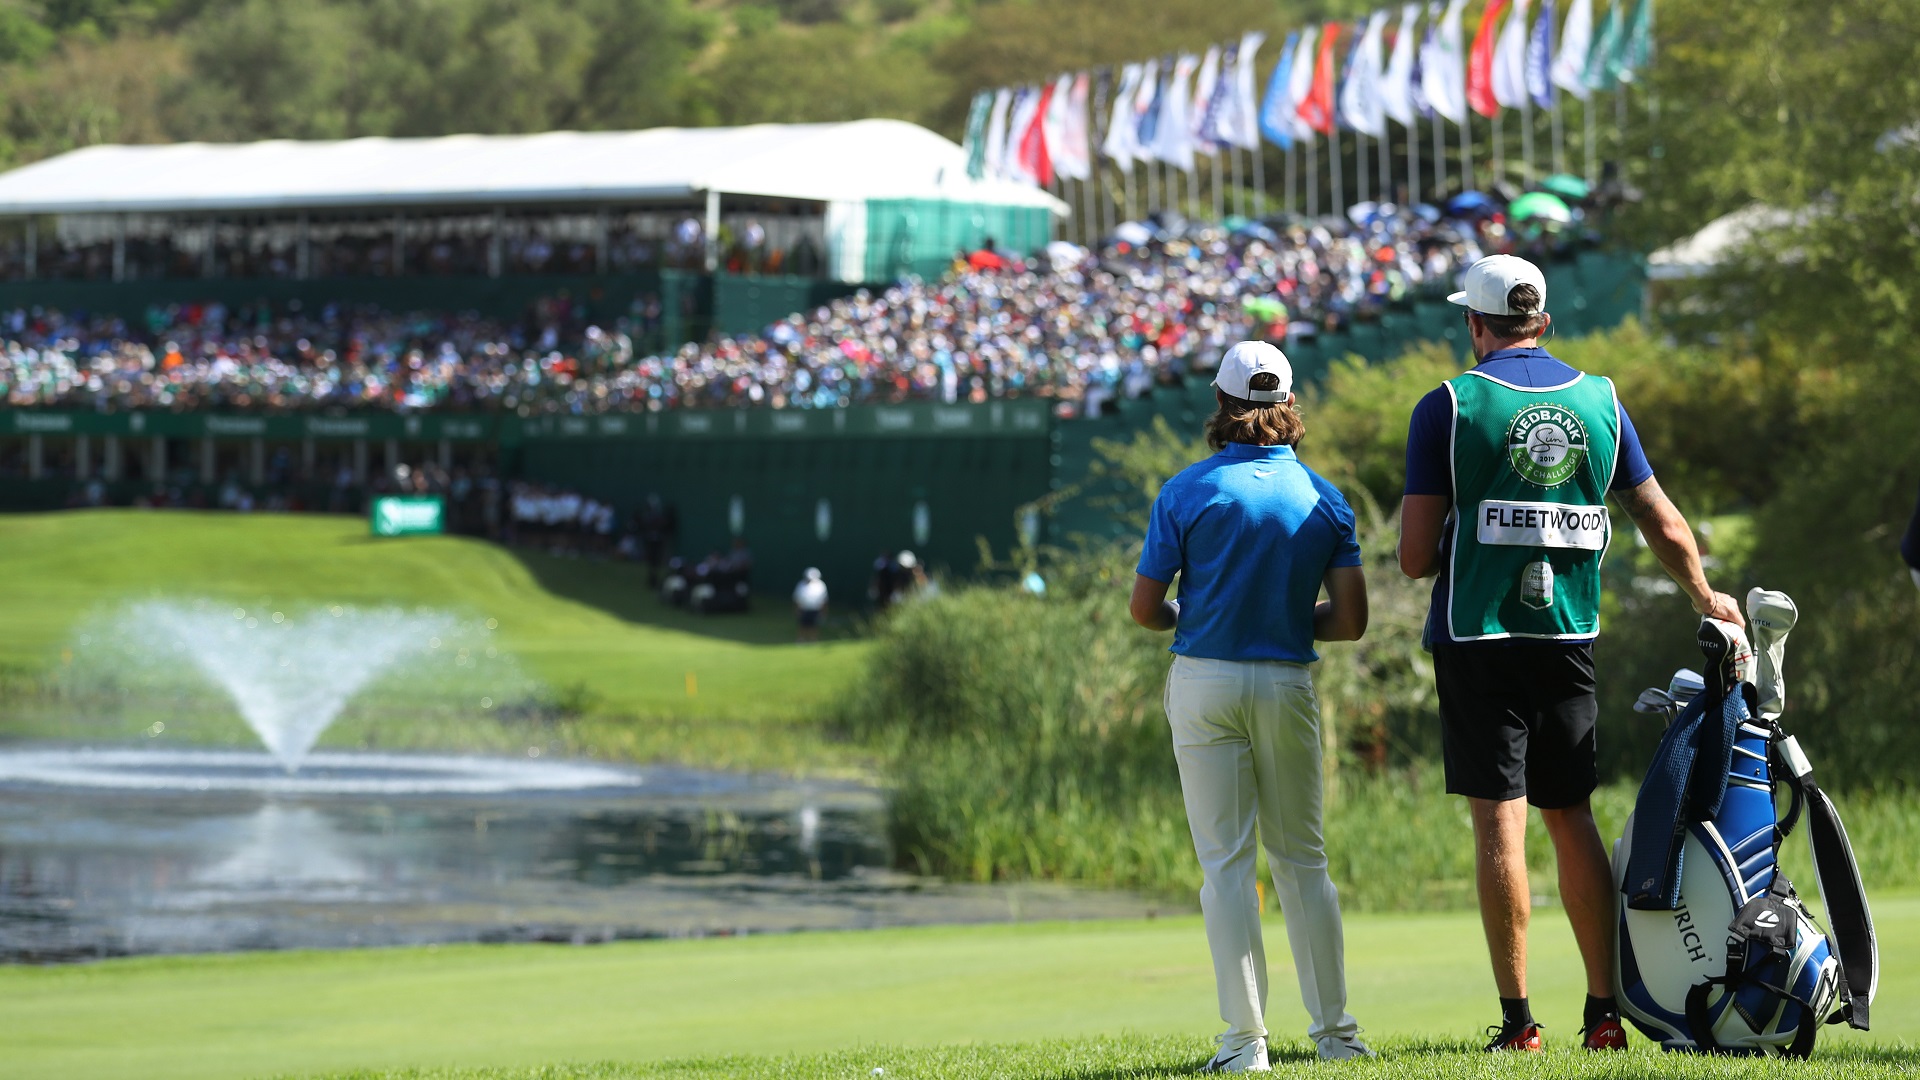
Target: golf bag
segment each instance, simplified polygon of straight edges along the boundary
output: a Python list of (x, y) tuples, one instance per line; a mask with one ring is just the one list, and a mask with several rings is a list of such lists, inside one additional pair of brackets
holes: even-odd
[[(1757, 634), (1759, 686), (1748, 680), (1740, 664), (1754, 658), (1737, 626), (1705, 619), (1699, 642), (1709, 663), (1697, 693), (1683, 671), (1667, 692), (1648, 690), (1635, 710), (1662, 713), (1670, 720), (1612, 860), (1615, 882), (1625, 897), (1617, 929), (1616, 987), (1623, 1016), (1666, 1049), (1727, 1054), (1808, 1056), (1821, 1024), (1844, 1022), (1865, 1031), (1877, 979), (1877, 947), (1870, 913), (1850, 844), (1834, 804), (1813, 780), (1810, 762), (1777, 722), (1785, 699), (1780, 670), (1786, 634), (1797, 614), (1784, 594), (1754, 591), (1747, 604)], [(1804, 817), (1831, 934), (1821, 928), (1776, 862), (1781, 844)], [(1790, 800), (1781, 817), (1774, 794), (1784, 784)]]

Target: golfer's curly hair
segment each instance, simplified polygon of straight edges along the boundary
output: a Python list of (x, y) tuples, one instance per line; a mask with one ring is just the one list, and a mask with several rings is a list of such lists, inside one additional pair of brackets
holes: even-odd
[[(1294, 404), (1258, 402), (1238, 398), (1216, 389), (1218, 408), (1206, 421), (1205, 432), (1209, 447), (1218, 452), (1233, 443), (1267, 446), (1279, 445), (1296, 446), (1304, 434), (1304, 424)], [(1251, 377), (1249, 389), (1270, 391), (1279, 389), (1279, 377), (1271, 372), (1258, 372)]]

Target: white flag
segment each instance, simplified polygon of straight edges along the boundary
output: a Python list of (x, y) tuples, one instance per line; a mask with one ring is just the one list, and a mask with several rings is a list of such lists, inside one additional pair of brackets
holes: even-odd
[(1299, 106), (1310, 94), (1314, 82), (1320, 28), (1310, 24), (1301, 34), (1289, 75), (1290, 118), (1296, 140), (1312, 140), (1320, 134), (1298, 113)]
[(1196, 151), (1210, 154), (1216, 147), (1209, 135), (1207, 122), (1210, 104), (1219, 79), (1220, 51), (1217, 45), (1208, 48), (1200, 65), (1191, 100), (1188, 131), (1189, 138)]
[(1061, 147), (1052, 151), (1054, 170), (1063, 177), (1085, 181), (1092, 177), (1092, 167), (1088, 110), (1091, 85), (1089, 74), (1079, 73), (1061, 78), (1066, 91), (1056, 88), (1056, 102), (1064, 97)]
[(1158, 121), (1155, 154), (1159, 159), (1191, 174), (1195, 169), (1191, 114), (1191, 80), (1200, 60), (1190, 54), (1183, 54), (1177, 59)]
[(1038, 112), (1040, 94), (1032, 88), (1022, 88), (1017, 91), (1010, 115), (1009, 128), (1003, 160), (1006, 178), (1037, 186), (1040, 179), (1022, 163), (1020, 150), (1023, 139), (1032, 126)]
[(1067, 144), (1068, 107), (1073, 79), (1072, 75), (1062, 75), (1053, 84), (1051, 96), (1047, 100), (1047, 112), (1042, 118), (1042, 130), (1052, 171), (1062, 176), (1067, 175), (1063, 167), (1063, 161), (1070, 153)]
[(1551, 69), (1551, 82), (1583, 101), (1590, 99), (1591, 90), (1584, 77), (1591, 45), (1593, 22), (1591, 0), (1573, 0), (1564, 25), (1560, 47)]
[(990, 178), (1003, 179), (1008, 177), (1006, 150), (1009, 116), (1013, 98), (1012, 90), (1001, 88), (995, 94), (984, 139), (985, 175)]
[(1340, 90), (1339, 101), (1340, 114), (1348, 126), (1361, 133), (1376, 138), (1385, 137), (1386, 119), (1381, 92), (1382, 64), (1381, 52), (1387, 15), (1385, 11), (1376, 11), (1368, 20), (1349, 67), (1346, 80)]
[(1450, 0), (1426, 55), (1422, 59), (1422, 88), (1432, 106), (1438, 114), (1457, 125), (1465, 124), (1467, 120), (1467, 107), (1464, 88), (1465, 60), (1462, 27), (1462, 14), (1467, 0)]
[(1258, 123), (1259, 89), (1255, 67), (1258, 52), (1265, 39), (1265, 33), (1258, 31), (1251, 31), (1244, 35), (1236, 51), (1234, 92), (1229, 113), (1230, 123), (1222, 126), (1231, 143), (1241, 148), (1256, 151), (1260, 149), (1260, 135)]
[(1137, 148), (1135, 138), (1137, 115), (1135, 111), (1135, 98), (1141, 76), (1141, 64), (1126, 64), (1123, 69), (1118, 89), (1115, 93), (1102, 153), (1124, 170), (1132, 167)]
[(1526, 57), (1529, 34), (1528, 5), (1530, 0), (1514, 0), (1497, 42), (1493, 65), (1493, 87), (1495, 99), (1502, 107), (1520, 108), (1529, 103), (1526, 80)]
[(1157, 60), (1149, 60), (1142, 66), (1141, 79), (1137, 87), (1133, 106), (1135, 130), (1133, 140), (1135, 157), (1142, 161), (1149, 162), (1159, 159), (1155, 145), (1144, 137), (1145, 130), (1142, 126), (1152, 108), (1159, 91), (1159, 73)]
[(1404, 127), (1411, 128), (1417, 119), (1412, 83), (1416, 42), (1416, 25), (1421, 11), (1418, 3), (1409, 3), (1403, 7), (1390, 61), (1383, 81), (1381, 94), (1383, 106), (1388, 116)]

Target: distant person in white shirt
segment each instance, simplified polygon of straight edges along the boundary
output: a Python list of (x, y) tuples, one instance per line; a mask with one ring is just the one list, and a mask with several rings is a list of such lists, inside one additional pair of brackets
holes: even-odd
[(828, 605), (828, 591), (819, 569), (810, 567), (805, 570), (802, 581), (796, 586), (792, 597), (798, 623), (797, 640), (801, 643), (817, 642), (819, 638), (819, 629)]

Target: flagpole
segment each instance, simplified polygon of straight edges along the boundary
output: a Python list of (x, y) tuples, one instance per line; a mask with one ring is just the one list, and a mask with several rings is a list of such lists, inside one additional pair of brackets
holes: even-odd
[(1267, 195), (1265, 183), (1264, 161), (1265, 145), (1257, 141), (1257, 146), (1248, 152), (1251, 159), (1255, 213), (1263, 218), (1267, 212)]
[(1596, 157), (1596, 123), (1591, 95), (1582, 104), (1584, 135), (1584, 161), (1586, 182), (1591, 186), (1597, 182)]
[(1236, 216), (1245, 217), (1245, 195), (1241, 157), (1242, 148), (1234, 146), (1229, 148), (1228, 155), (1231, 168), (1232, 202)]
[(1089, 178), (1078, 180), (1082, 205), (1086, 215), (1083, 219), (1083, 242), (1088, 246), (1093, 246), (1097, 241), (1101, 232), (1096, 219), (1095, 183), (1091, 182), (1094, 174), (1090, 173)]
[(1421, 177), (1419, 116), (1415, 113), (1411, 126), (1406, 128), (1407, 157), (1409, 173), (1408, 194), (1408, 205), (1416, 205), (1421, 202)]
[(1356, 129), (1355, 141), (1356, 153), (1356, 203), (1367, 201), (1369, 197), (1368, 155), (1365, 134)]
[(1473, 114), (1469, 108), (1463, 117), (1463, 122), (1458, 125), (1460, 146), (1463, 190), (1472, 190), (1475, 185), (1475, 180), (1471, 147), (1472, 142), (1471, 127)]
[(1390, 128), (1383, 123), (1383, 134), (1378, 140), (1380, 202), (1396, 202), (1395, 193), (1392, 183)]
[(1340, 144), (1340, 132), (1336, 121), (1329, 135), (1330, 143), (1331, 184), (1330, 212), (1337, 214), (1345, 209), (1341, 204), (1344, 199), (1344, 183), (1342, 154)]
[(1223, 170), (1221, 149), (1217, 144), (1212, 157), (1210, 174), (1213, 187), (1213, 203), (1214, 217), (1217, 222), (1225, 218), (1225, 197), (1220, 185), (1221, 177)]
[(1563, 119), (1560, 106), (1560, 96), (1556, 91), (1552, 98), (1553, 104), (1550, 108), (1552, 147), (1552, 172), (1557, 173), (1566, 173)]
[(1533, 178), (1534, 140), (1531, 93), (1525, 93), (1522, 98), (1521, 108), (1522, 112), (1522, 140), (1523, 160), (1522, 175), (1523, 183), (1530, 184)]
[(1492, 162), (1493, 176), (1490, 183), (1496, 185), (1503, 181), (1505, 170), (1504, 147), (1504, 120), (1506, 109), (1501, 109), (1490, 122), (1493, 138)]
[(1306, 174), (1307, 180), (1307, 205), (1310, 216), (1319, 217), (1319, 174), (1317, 138), (1310, 135), (1307, 140), (1308, 149)]
[(1447, 167), (1445, 159), (1445, 117), (1436, 111), (1430, 119), (1432, 126), (1434, 164), (1436, 175), (1433, 191), (1435, 203), (1444, 198), (1447, 190)]
[(1284, 151), (1285, 191), (1284, 210), (1289, 213), (1298, 213), (1301, 206), (1298, 200), (1299, 184), (1297, 151), (1293, 145), (1289, 145)]
[(1143, 216), (1149, 216), (1159, 209), (1159, 199), (1156, 182), (1155, 164), (1150, 158), (1142, 162), (1144, 174), (1144, 212)]

